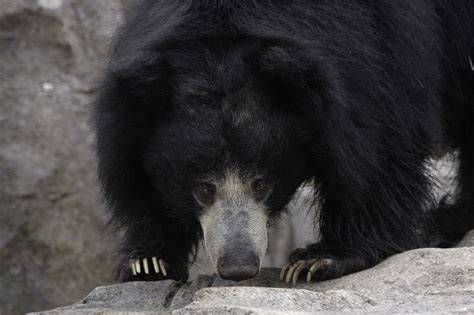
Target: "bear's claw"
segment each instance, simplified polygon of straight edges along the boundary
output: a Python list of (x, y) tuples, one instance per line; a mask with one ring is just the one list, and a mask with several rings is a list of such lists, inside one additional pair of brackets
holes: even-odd
[(300, 274), (303, 270), (307, 269), (308, 271), (306, 279), (307, 283), (311, 282), (314, 273), (319, 270), (323, 270), (330, 266), (334, 262), (330, 259), (310, 259), (306, 260), (299, 260), (293, 263), (290, 263), (283, 267), (280, 274), (280, 280), (285, 281), (285, 283), (290, 283), (290, 280), (294, 286), (296, 285)]
[(150, 270), (153, 271), (157, 274), (161, 272), (166, 278), (167, 274), (166, 265), (164, 261), (162, 259), (158, 259), (154, 256), (150, 258), (144, 257), (146, 258), (141, 258), (135, 259), (130, 261), (130, 269), (132, 270), (132, 274), (135, 276), (141, 273), (142, 271), (142, 265), (143, 267), (143, 271), (146, 275), (150, 273), (149, 262), (148, 264), (148, 259), (150, 259), (153, 267), (154, 268)]

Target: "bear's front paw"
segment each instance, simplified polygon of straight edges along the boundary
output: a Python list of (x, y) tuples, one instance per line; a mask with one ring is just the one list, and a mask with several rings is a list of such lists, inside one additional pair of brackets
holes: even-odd
[(129, 257), (125, 258), (117, 271), (117, 275), (120, 282), (139, 281), (150, 281), (173, 280), (184, 282), (188, 279), (188, 268), (186, 264), (182, 259), (176, 258), (171, 258), (163, 259), (156, 256), (145, 256), (133, 257)]
[(323, 259), (311, 258), (313, 259), (305, 259), (297, 260), (296, 262), (287, 264), (286, 266), (282, 268), (280, 275), (280, 280), (284, 281), (288, 283), (292, 282), (293, 285), (296, 285), (299, 277), (302, 271), (307, 271), (306, 281), (309, 283), (312, 279), (314, 273), (325, 270), (333, 264), (333, 260), (325, 258)]
[[(309, 245), (306, 249), (297, 249), (290, 255), (289, 264), (282, 269), (280, 276), (281, 280), (296, 285), (302, 272), (306, 270), (306, 281), (310, 283), (313, 279), (324, 280), (332, 279), (371, 267), (379, 261), (371, 256), (366, 257), (368, 251), (358, 251), (355, 247), (350, 248), (339, 246), (327, 246), (324, 244), (317, 243)], [(372, 254), (376, 253), (374, 250)]]
[(159, 259), (154, 256), (150, 258), (144, 257), (146, 258), (141, 258), (135, 259), (130, 261), (129, 265), (133, 276), (136, 276), (142, 273), (146, 275), (151, 274), (162, 274), (165, 278), (167, 275), (166, 264), (163, 259)]

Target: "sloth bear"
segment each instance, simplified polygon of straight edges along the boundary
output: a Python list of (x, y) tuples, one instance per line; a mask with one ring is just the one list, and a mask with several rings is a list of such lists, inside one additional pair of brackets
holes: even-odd
[[(97, 139), (98, 173), (113, 222), (123, 230), (122, 258), (118, 274), (123, 281), (173, 279), (185, 281), (199, 241), (203, 239), (217, 273), (226, 279), (245, 279), (257, 275), (266, 249), (268, 224), (283, 212), (301, 183), (313, 183), (317, 192), (314, 197), (321, 205), (318, 219), (321, 235), (318, 241), (292, 253), (281, 277), (288, 281), (329, 279), (371, 267), (390, 255), (422, 246), (451, 246), (474, 225), (474, 143), (473, 0), (339, 1), (212, 0), (192, 1), (140, 0), (131, 4), (117, 33), (94, 107), (94, 125)], [(446, 152), (457, 152), (459, 167), (456, 194), (433, 203), (433, 180), (427, 171), (427, 161)]]

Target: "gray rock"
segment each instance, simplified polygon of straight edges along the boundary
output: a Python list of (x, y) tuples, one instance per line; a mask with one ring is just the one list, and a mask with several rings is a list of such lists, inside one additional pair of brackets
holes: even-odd
[(204, 288), (213, 286), (213, 284), (217, 276), (211, 276), (204, 275), (197, 277), (197, 279), (180, 287), (179, 289), (173, 297), (171, 302), (169, 305), (169, 309), (173, 310), (175, 309), (179, 309), (191, 303), (192, 302), (196, 292)]
[[(184, 285), (174, 281), (131, 283), (98, 288), (82, 301), (71, 306), (38, 314), (65, 314), (70, 313), (91, 314), (268, 314), (335, 313), (348, 312), (381, 314), (392, 313), (453, 313), (468, 314), (474, 312), (474, 246), (446, 249), (418, 249), (392, 256), (373, 268), (333, 280), (308, 284), (302, 283), (295, 287), (283, 284), (278, 279), (279, 270), (274, 268), (266, 268), (254, 279), (239, 282), (225, 281), (213, 276), (202, 276), (195, 281)], [(474, 234), (472, 230), (462, 242), (472, 245)]]
[(144, 313), (151, 312), (155, 313), (167, 310), (172, 298), (176, 293), (180, 285), (177, 281), (166, 280), (158, 282), (133, 282), (105, 287), (98, 287), (81, 301), (72, 307), (56, 309), (50, 313), (55, 314), (60, 314), (66, 312), (77, 314), (87, 314), (101, 312), (123, 312), (130, 313), (137, 312)]
[(218, 314), (229, 313), (233, 314), (264, 313), (272, 313), (277, 312), (283, 314), (300, 312), (335, 311), (359, 310), (366, 309), (371, 306), (364, 296), (346, 290), (329, 291), (322, 293), (299, 289), (246, 287), (237, 287), (208, 288), (198, 291), (194, 298), (194, 302), (182, 309), (174, 311), (173, 314)]
[(463, 239), (458, 243), (456, 247), (474, 247), (474, 230), (471, 230), (471, 231), (467, 233)]
[(52, 307), (77, 300), (99, 284), (112, 282), (112, 241), (103, 235), (104, 213), (99, 201), (96, 184), (87, 106), (91, 99), (92, 83), (95, 79), (109, 35), (120, 17), (120, 1), (38, 0), (22, 0), (16, 1), (0, 0), (0, 217), (0, 314), (15, 314)]

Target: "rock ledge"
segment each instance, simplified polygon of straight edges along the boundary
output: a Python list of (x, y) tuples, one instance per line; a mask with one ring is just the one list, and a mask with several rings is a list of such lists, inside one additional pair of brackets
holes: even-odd
[(278, 281), (279, 270), (272, 268), (263, 269), (257, 278), (239, 282), (225, 281), (213, 276), (201, 276), (196, 280), (185, 285), (171, 280), (158, 282), (134, 282), (97, 288), (81, 301), (74, 305), (34, 314), (50, 315), (57, 314), (227, 314), (285, 314), (359, 312), (380, 314), (393, 313), (455, 313), (466, 314), (474, 312), (474, 246), (474, 231), (471, 231), (457, 248), (445, 249), (419, 249), (406, 252), (389, 258), (373, 268), (334, 280), (310, 284), (302, 283), (293, 288)]

